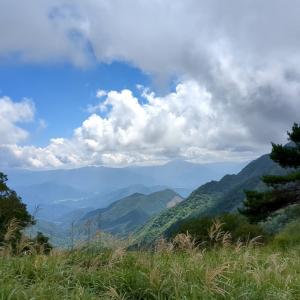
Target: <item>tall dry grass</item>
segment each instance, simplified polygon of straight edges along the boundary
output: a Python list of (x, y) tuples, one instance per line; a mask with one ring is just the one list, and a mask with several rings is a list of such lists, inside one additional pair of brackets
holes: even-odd
[(27, 236), (20, 232), (21, 227), (18, 221), (13, 218), (7, 225), (3, 240), (0, 244), (0, 256), (5, 257), (15, 256), (28, 255), (34, 255), (38, 254), (45, 253), (45, 245), (38, 243)]
[(120, 299), (124, 300), (145, 299), (276, 299), (300, 299), (300, 248), (294, 247), (284, 251), (273, 247), (260, 245), (256, 239), (245, 242), (231, 243), (230, 234), (222, 230), (222, 226), (216, 222), (210, 229), (210, 240), (217, 246), (207, 248), (197, 244), (188, 233), (179, 235), (171, 242), (161, 238), (157, 243), (154, 251), (126, 251), (124, 246), (119, 245), (111, 249), (102, 249), (98, 247), (94, 250), (83, 248), (66, 251), (54, 250), (47, 256), (33, 251), (21, 256), (15, 255), (0, 255), (0, 299)]

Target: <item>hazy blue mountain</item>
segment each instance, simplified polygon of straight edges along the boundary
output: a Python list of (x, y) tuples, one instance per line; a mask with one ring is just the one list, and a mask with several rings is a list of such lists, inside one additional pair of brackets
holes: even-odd
[[(63, 209), (63, 213), (59, 213), (55, 218), (47, 217), (48, 220), (59, 222), (65, 226), (69, 226), (73, 222), (75, 222), (82, 218), (87, 212), (94, 210), (98, 208), (104, 208), (110, 205), (111, 203), (135, 193), (141, 193), (147, 195), (161, 190), (166, 189), (166, 187), (160, 186), (147, 187), (143, 185), (135, 185), (125, 188), (121, 188), (109, 193), (101, 194), (96, 194), (93, 196), (77, 200), (78, 201), (70, 200), (62, 201), (53, 205), (54, 207), (58, 206), (67, 207), (67, 209)], [(45, 214), (39, 214), (44, 217), (45, 219)]]
[(82, 199), (88, 196), (88, 193), (76, 189), (72, 187), (51, 182), (44, 182), (46, 183), (35, 184), (27, 186), (16, 186), (15, 188), (20, 196), (29, 204), (47, 204), (56, 203), (60, 201), (73, 200), (77, 200)]
[[(84, 198), (84, 203), (89, 206), (92, 207), (97, 208), (101, 208), (105, 207), (109, 205), (115, 201), (135, 193), (139, 193), (147, 195), (157, 191), (159, 191), (168, 188), (165, 186), (159, 186), (161, 185), (153, 186), (147, 186), (140, 184), (137, 184), (118, 189), (115, 190), (104, 194), (98, 193), (92, 196), (85, 199)], [(186, 191), (182, 190), (183, 194)]]
[(89, 212), (93, 210), (92, 208), (80, 208), (73, 210), (64, 214), (62, 214), (58, 217), (56, 218), (55, 222), (65, 228), (70, 229), (71, 225), (76, 223), (77, 222), (85, 215)]
[(98, 167), (89, 167), (66, 170), (34, 171), (26, 170), (4, 170), (9, 179), (9, 185), (16, 190), (28, 207), (31, 212), (35, 212), (35, 207), (39, 206), (38, 218), (50, 221), (61, 221), (64, 215), (77, 215), (83, 209), (93, 210), (93, 209), (106, 207), (115, 201), (135, 193), (149, 194), (163, 189), (170, 188), (178, 193), (183, 197), (187, 197), (194, 188), (208, 181), (213, 179), (217, 180), (227, 173), (235, 173), (239, 171), (243, 164), (239, 163), (230, 163), (196, 164), (178, 160), (159, 166), (149, 166), (118, 168)]
[[(151, 194), (151, 193), (165, 189), (167, 187), (159, 186), (147, 187), (143, 185), (135, 185), (113, 191), (113, 192), (101, 194), (102, 193), (92, 194), (94, 195), (86, 198), (86, 194), (80, 191), (76, 192), (73, 188), (65, 187), (60, 187), (56, 190), (57, 185), (44, 183), (45, 184), (34, 185), (19, 188), (18, 192), (24, 200), (27, 205), (30, 212), (35, 215), (36, 218), (46, 220), (52, 222), (59, 222), (63, 225), (69, 225), (72, 221), (77, 221), (87, 212), (99, 208), (103, 208), (120, 199), (135, 193)], [(47, 188), (51, 188), (53, 189), (48, 192)], [(30, 199), (30, 201), (26, 201), (26, 199)], [(76, 194), (79, 198), (76, 198)]]
[(33, 226), (29, 227), (25, 229), (26, 234), (33, 237), (36, 236), (37, 232), (41, 232), (51, 239), (50, 240), (51, 244), (60, 247), (70, 247), (71, 241), (70, 227), (62, 227), (61, 224), (56, 224), (58, 223), (51, 222), (44, 220), (37, 220), (36, 224)]
[(123, 168), (95, 167), (88, 167), (75, 169), (65, 170), (35, 171), (23, 170), (3, 170), (9, 177), (9, 184), (13, 187), (28, 186), (49, 183), (61, 186), (67, 186), (79, 191), (101, 193), (108, 193), (117, 189), (124, 188), (134, 185), (155, 186), (167, 186), (171, 188), (181, 188), (192, 189), (210, 180), (216, 180), (228, 173), (237, 173), (246, 164), (242, 163), (221, 163), (199, 164), (190, 163), (185, 161), (174, 161), (163, 165), (157, 166), (127, 167)]
[(126, 187), (135, 184), (148, 184), (149, 178), (140, 174), (138, 174), (128, 168), (89, 167), (85, 167), (83, 168), (64, 170), (37, 171), (21, 170), (5, 170), (6, 174), (8, 174), (10, 185), (14, 187), (25, 186), (48, 183), (57, 184), (61, 186), (67, 186), (82, 191), (91, 193), (94, 192), (109, 192), (122, 187)]
[(226, 174), (234, 174), (240, 171), (247, 163), (219, 163), (197, 164), (181, 160), (176, 160), (166, 164), (157, 166), (135, 167), (130, 168), (138, 173), (144, 176), (148, 176), (155, 179), (158, 183), (158, 184), (168, 186), (173, 189), (176, 188), (181, 188), (190, 189), (190, 192), (198, 186), (211, 180), (217, 180), (221, 178)]

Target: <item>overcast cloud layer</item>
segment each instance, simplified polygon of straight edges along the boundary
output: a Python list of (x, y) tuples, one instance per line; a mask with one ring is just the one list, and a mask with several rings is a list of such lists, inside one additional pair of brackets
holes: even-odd
[[(155, 162), (179, 157), (201, 161), (239, 160), (251, 158), (268, 150), (269, 141), (284, 141), (286, 131), (294, 121), (300, 122), (300, 3), (296, 0), (229, 0), (225, 1), (209, 0), (180, 0), (130, 1), (115, 0), (29, 1), (3, 0), (0, 4), (0, 60), (12, 55), (25, 62), (69, 61), (79, 67), (87, 67), (91, 64), (120, 60), (133, 64), (151, 75), (157, 80), (163, 82), (174, 76), (179, 79), (176, 91), (159, 98), (148, 90), (140, 90), (146, 100), (143, 106), (127, 91), (113, 91), (99, 94), (100, 106), (89, 109), (94, 113), (75, 130), (73, 138), (56, 138), (49, 142), (49, 146), (42, 148), (19, 146), (29, 134), (20, 127), (20, 122), (29, 121), (33, 118), (34, 108), (31, 102), (14, 102), (8, 98), (2, 98), (0, 104), (1, 132), (12, 132), (12, 134), (3, 134), (1, 140), (0, 160), (10, 165), (33, 167), (56, 167), (92, 164), (121, 164)], [(6, 106), (16, 110), (16, 117), (10, 117), (3, 112)], [(98, 113), (98, 109), (107, 110), (107, 116), (103, 119)], [(28, 107), (27, 113), (22, 114), (18, 111), (21, 105)]]

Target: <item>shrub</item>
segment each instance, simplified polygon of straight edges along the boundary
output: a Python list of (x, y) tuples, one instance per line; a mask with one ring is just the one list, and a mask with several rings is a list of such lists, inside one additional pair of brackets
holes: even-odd
[(298, 220), (287, 224), (283, 229), (283, 230), (278, 233), (274, 238), (273, 243), (276, 247), (280, 247), (285, 249), (291, 247), (291, 246), (300, 245), (300, 221)]
[(53, 248), (49, 241), (49, 238), (42, 233), (38, 231), (36, 237), (32, 240), (37, 252), (38, 253), (49, 254), (50, 252)]
[(214, 244), (218, 241), (215, 238), (213, 241), (211, 230), (216, 222), (217, 221), (219, 225), (218, 230), (223, 237), (225, 233), (230, 233), (232, 242), (240, 241), (245, 242), (256, 237), (260, 236), (265, 240), (267, 236), (263, 229), (257, 224), (250, 224), (245, 217), (238, 214), (231, 214), (227, 213), (217, 217), (207, 217), (197, 218), (186, 220), (180, 223), (177, 227), (170, 235), (174, 238), (178, 234), (188, 232), (195, 240), (198, 245), (203, 244)]

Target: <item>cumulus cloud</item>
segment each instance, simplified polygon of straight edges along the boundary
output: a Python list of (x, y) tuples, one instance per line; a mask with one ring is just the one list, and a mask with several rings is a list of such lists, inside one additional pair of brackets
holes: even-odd
[[(283, 79), (278, 76), (278, 87), (276, 91), (283, 94), (290, 93), (289, 101), (282, 100), (275, 102), (273, 106), (264, 106), (260, 95), (251, 94), (258, 89), (254, 80), (251, 85), (244, 85), (239, 95), (243, 104), (239, 102), (221, 101), (215, 97), (219, 96), (214, 94), (194, 80), (187, 80), (177, 85), (175, 91), (163, 96), (157, 96), (153, 91), (146, 89), (142, 90), (140, 96), (144, 101), (139, 101), (130, 90), (110, 91), (101, 104), (102, 109), (107, 110), (104, 117), (93, 112), (75, 131), (72, 138), (60, 138), (52, 139), (47, 147), (41, 148), (30, 146), (5, 145), (0, 147), (0, 154), (5, 162), (14, 163), (20, 167), (53, 168), (103, 164), (108, 165), (151, 164), (172, 159), (179, 158), (201, 162), (244, 160), (252, 158), (269, 150), (269, 141), (283, 141), (284, 132), (290, 125), (290, 119), (299, 117), (298, 102), (297, 96), (300, 84), (292, 91), (286, 91), (284, 83), (279, 84)], [(289, 116), (289, 120), (277, 123), (273, 116), (277, 114), (285, 114)], [(261, 115), (256, 114), (251, 111), (257, 105), (262, 105)], [(255, 130), (253, 126), (258, 119), (260, 123)], [(240, 110), (244, 110), (244, 114), (236, 113)], [(276, 124), (276, 131), (270, 124)], [(262, 95), (270, 91), (261, 91)], [(261, 82), (261, 78), (257, 78), (257, 82)], [(270, 80), (267, 76), (266, 81)]]
[(0, 100), (0, 144), (9, 144), (18, 143), (23, 141), (27, 138), (29, 133), (18, 125), (21, 123), (28, 122), (33, 120), (34, 114), (35, 109), (33, 103), (29, 100), (25, 100), (18, 102), (13, 102), (10, 98), (6, 97), (2, 97)]

